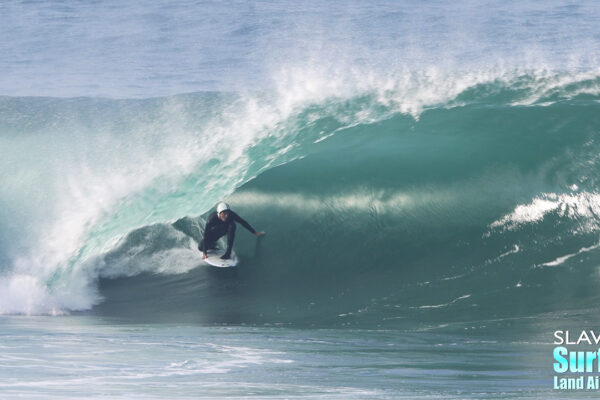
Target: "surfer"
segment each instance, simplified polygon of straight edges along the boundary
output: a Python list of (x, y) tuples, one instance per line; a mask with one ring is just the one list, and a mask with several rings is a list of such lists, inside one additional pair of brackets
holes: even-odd
[(202, 253), (202, 259), (206, 259), (208, 250), (216, 248), (216, 241), (227, 234), (227, 249), (220, 259), (230, 259), (235, 236), (236, 226), (235, 222), (238, 222), (257, 237), (265, 235), (265, 232), (257, 232), (251, 225), (230, 209), (228, 203), (220, 202), (217, 207), (217, 211), (212, 213), (209, 217), (205, 227), (204, 236), (200, 243), (198, 248)]

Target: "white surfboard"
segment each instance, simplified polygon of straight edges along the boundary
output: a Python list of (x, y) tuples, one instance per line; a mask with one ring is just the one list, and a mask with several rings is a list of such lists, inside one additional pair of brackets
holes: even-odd
[(238, 261), (237, 257), (233, 251), (230, 259), (224, 260), (220, 258), (225, 252), (225, 250), (219, 249), (213, 250), (207, 250), (207, 258), (203, 260), (212, 266), (217, 267), (223, 268), (234, 267), (237, 265)]

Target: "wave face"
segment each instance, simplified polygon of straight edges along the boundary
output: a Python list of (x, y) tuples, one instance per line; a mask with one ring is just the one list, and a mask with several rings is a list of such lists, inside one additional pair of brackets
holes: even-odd
[[(76, 311), (141, 318), (224, 323), (393, 326), (528, 316), (571, 310), (586, 313), (597, 308), (600, 196), (597, 189), (600, 164), (600, 74), (596, 71), (475, 71), (454, 74), (420, 70), (382, 76), (361, 74), (341, 80), (289, 75), (280, 90), (257, 93), (203, 93), (137, 100), (72, 99), (13, 97), (0, 98), (1, 179), (0, 192), (0, 314), (60, 314)], [(202, 264), (196, 248), (207, 213), (222, 198), (257, 229), (267, 231), (267, 236), (259, 241), (239, 227), (235, 247), (241, 263), (237, 271), (214, 271)]]

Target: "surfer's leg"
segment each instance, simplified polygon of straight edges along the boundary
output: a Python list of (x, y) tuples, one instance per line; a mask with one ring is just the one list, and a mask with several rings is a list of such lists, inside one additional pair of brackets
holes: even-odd
[(199, 250), (203, 252), (217, 248), (216, 247), (216, 243), (217, 242), (206, 239), (202, 239), (198, 247)]
[(221, 258), (224, 259), (229, 259), (231, 256), (232, 249), (235, 237), (236, 225), (235, 223), (231, 223), (229, 226), (227, 233), (227, 247), (226, 251)]

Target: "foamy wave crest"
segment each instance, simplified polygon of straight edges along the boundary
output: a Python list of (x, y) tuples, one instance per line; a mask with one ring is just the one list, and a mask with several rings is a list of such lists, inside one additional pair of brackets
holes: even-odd
[(596, 97), (600, 94), (600, 69), (593, 69), (582, 71), (573, 72), (555, 71), (551, 69), (542, 68), (508, 80), (504, 82), (507, 88), (519, 89), (523, 90), (522, 94), (510, 104), (515, 106), (524, 105), (550, 105), (562, 100), (568, 100), (583, 95), (588, 95)]
[(581, 221), (577, 229), (583, 232), (590, 232), (597, 231), (600, 227), (598, 216), (600, 216), (600, 194), (593, 192), (585, 192), (569, 194), (544, 193), (534, 198), (529, 204), (518, 205), (511, 213), (506, 215), (490, 224), (490, 228), (494, 229), (509, 230), (514, 230), (526, 224), (534, 224), (543, 221), (545, 217), (551, 214), (556, 214), (558, 217)]

